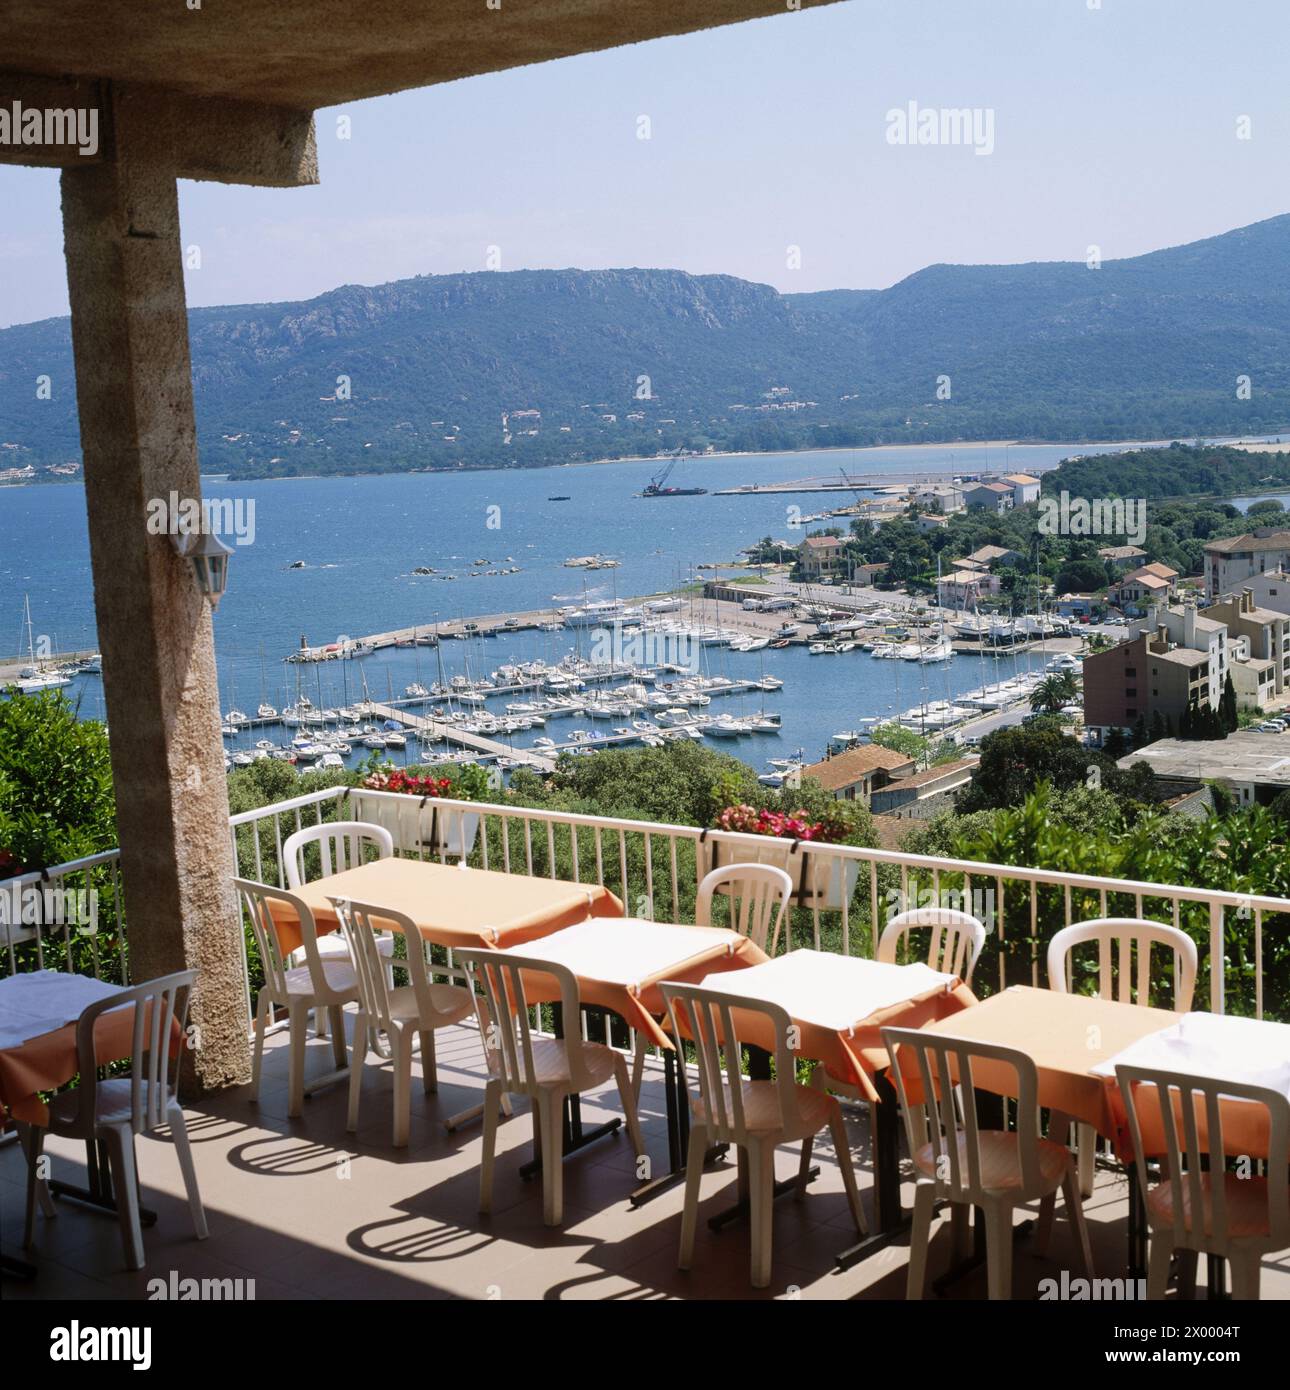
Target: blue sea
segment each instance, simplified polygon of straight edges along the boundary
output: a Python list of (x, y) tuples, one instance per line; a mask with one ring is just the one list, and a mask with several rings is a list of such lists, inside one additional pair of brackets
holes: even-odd
[[(215, 617), (221, 708), (251, 711), (263, 699), (278, 707), (295, 698), (298, 683), (316, 704), (336, 705), (360, 698), (362, 677), (377, 700), (399, 695), (413, 679), (430, 686), (439, 676), (438, 657), (428, 648), (388, 650), (359, 661), (311, 666), (284, 664), (283, 657), (299, 646), (459, 618), (667, 590), (692, 578), (697, 564), (734, 561), (740, 549), (762, 537), (792, 538), (789, 507), (811, 514), (850, 500), (847, 494), (715, 496), (716, 488), (838, 475), (1044, 469), (1075, 453), (1112, 452), (1130, 445), (1049, 445), (898, 448), (706, 458), (679, 464), (671, 482), (712, 489), (708, 496), (645, 500), (635, 496), (661, 467), (654, 461), (524, 470), (238, 482), (203, 479), (205, 496), (254, 502), (254, 543), (238, 546), (230, 566), (228, 591)], [(940, 667), (874, 660), (861, 653), (812, 658), (801, 648), (745, 655), (709, 647), (710, 673), (735, 677), (774, 673), (786, 682), (781, 693), (715, 700), (709, 712), (751, 713), (762, 705), (782, 714), (782, 733), (720, 743), (755, 765), (802, 750), (815, 759), (831, 735), (865, 716), (889, 716), (925, 700), (944, 699), (1011, 673), (1024, 656), (988, 663), (961, 656)], [(67, 485), (0, 488), (0, 652), (24, 651), (23, 596), (29, 594), (35, 633), (49, 635), (57, 651), (97, 647), (83, 489)], [(504, 661), (558, 658), (574, 646), (573, 635), (526, 632), (493, 639), (443, 643), (444, 674), (485, 675)], [(99, 678), (83, 676), (67, 691), (87, 717), (103, 717)], [(615, 558), (620, 567), (591, 573), (564, 567), (565, 558), (592, 554)], [(564, 719), (544, 731), (561, 740), (579, 720)], [(470, 570), (511, 568), (516, 574), (469, 577)], [(453, 579), (412, 576), (417, 566), (428, 566)], [(520, 744), (544, 732), (515, 736)]]

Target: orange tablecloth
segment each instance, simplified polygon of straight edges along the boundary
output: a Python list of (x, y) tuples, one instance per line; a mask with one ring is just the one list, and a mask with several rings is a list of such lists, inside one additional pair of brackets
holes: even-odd
[[(578, 983), (581, 1004), (611, 1010), (659, 1045), (670, 1049), (674, 1044), (657, 1020), (665, 1012), (659, 982), (666, 980), (693, 982), (720, 971), (737, 970), (765, 961), (767, 957), (749, 938), (723, 928), (699, 928), (631, 919), (613, 919), (598, 923), (584, 923), (579, 929), (620, 933), (625, 955), (629, 958), (634, 934), (647, 936), (652, 942), (658, 940), (660, 931), (677, 930), (679, 943), (676, 956), (663, 966), (656, 961), (647, 971), (613, 971), (581, 962), (577, 941), (563, 941), (570, 933), (554, 933), (530, 949), (517, 948), (521, 954), (542, 954), (548, 951), (572, 970)], [(558, 1001), (558, 990), (551, 976), (528, 970), (524, 975), (525, 998), (532, 1004)]]
[[(48, 1110), (38, 1093), (56, 1091), (77, 1075), (76, 1023), (69, 1024), (31, 1039), (18, 1046), (0, 1050), (0, 1104), (12, 1119), (39, 1125), (47, 1124)], [(130, 1057), (133, 1045), (134, 1007), (127, 1007), (103, 1013), (96, 1021), (94, 1039), (96, 1056), (100, 1067)], [(172, 1034), (172, 1056), (182, 1037), (175, 1019)], [(145, 1018), (144, 1035), (148, 1037), (148, 1026)]]
[[(1138, 1039), (1176, 1024), (1178, 1015), (1164, 1010), (1027, 987), (1014, 987), (990, 998), (969, 1011), (927, 1026), (927, 1033), (1006, 1046), (1026, 1053), (1037, 1063), (1038, 1103), (1088, 1124), (1111, 1141), (1122, 1159), (1132, 1159), (1132, 1143), (1116, 1078), (1094, 1075), (1091, 1069), (1111, 1059)], [(1239, 1105), (1224, 1109), (1225, 1141), (1229, 1151), (1265, 1156), (1268, 1143), (1265, 1110)], [(1016, 1096), (1016, 1074), (1009, 1066), (973, 1061), (974, 1085), (1003, 1096)], [(1163, 1141), (1158, 1116), (1154, 1124), (1143, 1123), (1144, 1146), (1150, 1154), (1163, 1151)], [(901, 1068), (911, 1100), (922, 1093), (911, 1060)]]
[[(831, 1077), (857, 1088), (872, 1102), (880, 1099), (873, 1082), (873, 1074), (889, 1065), (888, 1055), (880, 1040), (880, 1029), (885, 1026), (922, 1027), (926, 1022), (957, 1014), (976, 1005), (975, 995), (958, 980), (924, 989), (908, 998), (864, 1013), (864, 1005), (857, 1005), (857, 1013), (864, 1014), (842, 1027), (839, 1019), (822, 1023), (815, 991), (808, 976), (771, 991), (768, 996), (785, 1008), (798, 1030), (796, 1055), (822, 1063)], [(740, 1041), (773, 1052), (775, 1041), (773, 1028), (764, 1014), (736, 1010), (731, 1013)], [(865, 980), (863, 972), (877, 963), (856, 957), (834, 958), (827, 953), (801, 952), (793, 954), (817, 956), (828, 966), (857, 973), (857, 998)], [(789, 958), (781, 956), (773, 965), (777, 967)], [(739, 990), (738, 981), (730, 981), (732, 989)]]
[[(392, 856), (314, 881), (293, 891), (311, 909), (320, 934), (339, 928), (329, 896), (388, 906), (410, 916), (427, 940), (447, 948), (504, 947), (530, 941), (592, 916), (622, 916), (622, 904), (612, 892), (597, 885), (455, 866)], [(300, 946), (299, 924), (286, 905), (275, 902), (272, 909), (282, 951), (286, 954)]]

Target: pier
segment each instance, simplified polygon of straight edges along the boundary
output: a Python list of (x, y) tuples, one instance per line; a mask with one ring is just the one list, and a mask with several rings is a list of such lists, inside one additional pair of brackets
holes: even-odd
[(389, 705), (368, 702), (365, 707), (373, 717), (399, 723), (435, 740), (453, 742), (490, 757), (505, 757), (544, 773), (554, 771), (554, 759), (525, 748), (519, 748), (479, 735), (466, 732), (452, 725), (426, 716), (416, 715)]

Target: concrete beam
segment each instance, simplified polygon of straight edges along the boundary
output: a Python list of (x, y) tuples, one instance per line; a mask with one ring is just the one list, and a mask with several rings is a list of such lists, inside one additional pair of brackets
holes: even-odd
[(145, 101), (113, 100), (113, 142), (101, 162), (63, 170), (63, 216), (92, 569), (115, 791), (131, 976), (136, 982), (188, 967), (199, 972), (190, 1018), (200, 1031), (193, 1061), (196, 1082), (204, 1089), (244, 1081), (249, 1073), (247, 1005), (241, 979), (242, 929), (231, 881), (233, 875), (211, 615), (189, 564), (176, 554), (169, 535), (149, 532), (149, 500), (200, 497), (176, 181), (167, 144), (155, 127), (156, 108)]
[(177, 177), (275, 187), (301, 186), (318, 183), (316, 140), (312, 113), (288, 107), (223, 98), (201, 98), (155, 86), (134, 86), (0, 71), (0, 162), (72, 169), (112, 158), (115, 108), (124, 101), (135, 108), (134, 123), (149, 131), (158, 152)]

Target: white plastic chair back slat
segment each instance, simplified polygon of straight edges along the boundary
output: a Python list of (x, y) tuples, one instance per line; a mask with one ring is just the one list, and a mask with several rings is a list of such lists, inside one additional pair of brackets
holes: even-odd
[[(1147, 1173), (1146, 1158), (1162, 1157), (1172, 1196), (1170, 1229), (1176, 1245), (1226, 1254), (1233, 1239), (1226, 1182), (1213, 1180), (1224, 1175), (1225, 1145), (1222, 1106), (1223, 1100), (1259, 1104), (1267, 1110), (1269, 1138), (1266, 1190), (1268, 1234), (1257, 1238), (1261, 1247), (1271, 1251), (1290, 1247), (1290, 1185), (1286, 1177), (1290, 1162), (1290, 1099), (1269, 1088), (1157, 1069), (1122, 1065), (1116, 1067), (1116, 1075), (1127, 1114), (1139, 1175)], [(1152, 1114), (1159, 1116), (1164, 1143), (1164, 1155), (1146, 1154), (1143, 1141), (1144, 1091), (1153, 1091)], [(1156, 1219), (1149, 1202), (1147, 1212), (1154, 1227)], [(1198, 1121), (1204, 1115), (1204, 1133)]]
[(391, 909), (340, 898), (331, 898), (348, 950), (355, 977), (360, 1007), (367, 1015), (370, 1024), (388, 1032), (393, 1028), (388, 965), (390, 961), (379, 953), (373, 918), (397, 926), (407, 942), (408, 960), (398, 962), (407, 969), (420, 1006), (429, 1006), (429, 983), (426, 976), (424, 950), (416, 925), (403, 914)]
[(378, 858), (392, 857), (394, 851), (393, 838), (388, 829), (374, 823), (351, 821), (345, 822), (337, 821), (306, 828), (293, 833), (283, 844), (282, 858), (285, 865), (288, 889), (297, 889), (308, 881), (306, 874), (306, 851), (312, 845), (317, 845), (320, 859), (321, 876), (327, 877), (365, 863), (365, 850), (375, 845)]
[(930, 927), (930, 940), (927, 963), (931, 969), (955, 975), (968, 986), (987, 937), (986, 927), (979, 919), (965, 912), (946, 908), (926, 907), (905, 912), (893, 917), (884, 928), (878, 944), (877, 961), (897, 964), (900, 947), (913, 930)]
[(1024, 1191), (1036, 1191), (1042, 1186), (1037, 1147), (1038, 1140), (1037, 1073), (1034, 1061), (1024, 1052), (996, 1045), (929, 1035), (917, 1030), (885, 1028), (880, 1031), (885, 1045), (895, 1060), (897, 1048), (908, 1049), (916, 1061), (923, 1097), (911, 1103), (901, 1060), (891, 1067), (906, 1125), (911, 1156), (930, 1146), (937, 1186), (942, 1196), (958, 1202), (980, 1203), (986, 1196), (982, 1178), (981, 1148), (972, 1065), (974, 1058), (1011, 1066), (1016, 1072), (1017, 1153)]
[(171, 1041), (176, 1018), (182, 1038), (186, 1022), (188, 1004), (196, 972), (188, 969), (134, 986), (90, 1004), (80, 1014), (75, 1031), (79, 1075), (77, 1116), (65, 1132), (88, 1138), (94, 1137), (97, 1114), (98, 1061), (93, 1035), (100, 1016), (133, 1004), (130, 1087), (130, 1122), (133, 1133), (146, 1133), (168, 1122), (167, 1111), (173, 1096)]
[(491, 1070), (495, 1068), (503, 1089), (512, 1094), (535, 1095), (540, 1089), (534, 1058), (532, 1028), (523, 977), (525, 971), (550, 977), (557, 982), (564, 1025), (563, 1043), (571, 1091), (582, 1091), (594, 1084), (584, 1061), (580, 1032), (580, 1002), (577, 982), (572, 972), (563, 964), (496, 951), (473, 949), (454, 952), (454, 961), (463, 967), (484, 998), (484, 1049)]
[(717, 868), (708, 873), (698, 886), (695, 910), (695, 923), (701, 926), (712, 926), (713, 895), (720, 889), (728, 901), (728, 928), (750, 939), (761, 949), (774, 955), (793, 890), (792, 878), (778, 866), (750, 863), (734, 863)]
[(750, 1139), (744, 1104), (744, 1081), (741, 1067), (742, 1047), (734, 1012), (762, 1015), (774, 1029), (775, 1082), (780, 1113), (779, 1129), (789, 1130), (796, 1111), (795, 1058), (788, 1041), (791, 1018), (781, 1006), (766, 1001), (674, 982), (664, 982), (660, 988), (669, 1013), (673, 1038), (690, 1038), (695, 1046), (700, 1096), (708, 1118), (709, 1135), (716, 1141), (746, 1145)]
[(1098, 988), (1101, 999), (1146, 1005), (1151, 1002), (1152, 964), (1152, 945), (1162, 946), (1173, 955), (1174, 1012), (1190, 1010), (1198, 968), (1197, 946), (1188, 934), (1170, 924), (1135, 918), (1105, 918), (1071, 925), (1058, 931), (1048, 944), (1047, 965), (1049, 988), (1059, 992), (1071, 992), (1074, 949), (1086, 943), (1098, 943)]

